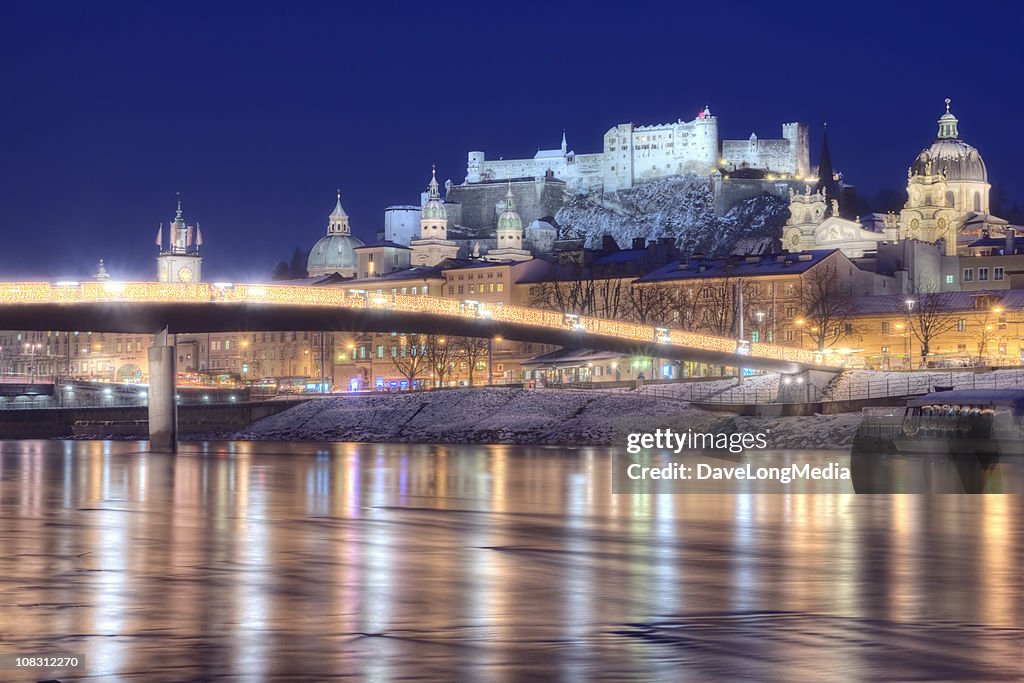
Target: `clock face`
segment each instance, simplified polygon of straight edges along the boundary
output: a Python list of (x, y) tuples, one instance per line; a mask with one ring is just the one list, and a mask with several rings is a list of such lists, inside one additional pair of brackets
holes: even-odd
[(178, 278), (180, 282), (187, 283), (191, 282), (193, 278), (193, 273), (189, 267), (183, 267), (178, 270)]

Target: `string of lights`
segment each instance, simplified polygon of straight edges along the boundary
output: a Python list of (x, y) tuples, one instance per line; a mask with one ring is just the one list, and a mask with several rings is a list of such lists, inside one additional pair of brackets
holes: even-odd
[[(678, 346), (722, 353), (737, 353), (737, 340), (614, 320), (560, 313), (518, 306), (486, 304), (435, 297), (393, 294), (363, 290), (309, 286), (218, 283), (84, 282), (17, 282), (0, 284), (0, 304), (21, 304), (121, 302), (128, 303), (213, 303), (220, 302), (301, 306), (323, 306), (386, 310), (463, 318), (468, 317), (486, 318), (499, 322), (553, 329), (568, 329), (584, 334), (591, 334), (669, 346)], [(742, 352), (749, 356), (812, 365), (843, 366), (843, 356), (828, 352), (819, 352), (768, 343), (753, 343)]]

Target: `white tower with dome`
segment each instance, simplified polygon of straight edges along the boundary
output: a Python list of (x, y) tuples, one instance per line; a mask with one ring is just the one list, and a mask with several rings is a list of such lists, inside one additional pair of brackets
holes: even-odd
[(497, 244), (496, 248), (488, 251), (485, 259), (493, 261), (519, 261), (530, 260), (532, 256), (529, 251), (523, 250), (523, 226), (522, 219), (516, 211), (515, 204), (510, 181), (504, 203), (503, 211), (498, 219), (496, 232)]
[(448, 222), (447, 211), (440, 196), (438, 183), (436, 179), (436, 169), (432, 166), (432, 176), (428, 186), (427, 199), (421, 210), (420, 221), (420, 239), (411, 241), (410, 245), (412, 252), (411, 261), (413, 266), (434, 266), (449, 258), (456, 258), (459, 250), (458, 245), (453, 241), (448, 240), (447, 235)]
[(950, 100), (946, 98), (946, 112), (938, 120), (938, 134), (936, 140), (927, 148), (920, 152), (908, 170), (907, 201), (900, 213), (899, 238), (932, 242), (945, 241), (945, 255), (957, 255), (958, 241), (970, 242), (981, 235), (976, 226), (985, 224), (988, 215), (990, 186), (984, 161), (978, 151), (959, 137), (958, 120), (950, 111)]

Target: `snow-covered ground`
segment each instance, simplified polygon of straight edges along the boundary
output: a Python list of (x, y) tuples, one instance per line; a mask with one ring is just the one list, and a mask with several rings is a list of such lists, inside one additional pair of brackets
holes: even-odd
[(238, 439), (269, 440), (401, 442), (434, 443), (518, 443), (572, 445), (624, 445), (628, 433), (653, 431), (666, 428), (720, 433), (767, 432), (770, 448), (825, 448), (849, 446), (861, 415), (843, 415), (790, 418), (749, 418), (703, 411), (672, 401), (652, 397), (594, 391), (535, 390), (478, 388), (408, 394), (343, 397), (310, 401), (282, 413), (263, 419), (233, 437)]
[(588, 246), (599, 247), (605, 234), (612, 236), (622, 248), (628, 247), (634, 238), (672, 237), (680, 247), (707, 253), (728, 253), (740, 238), (764, 236), (778, 238), (789, 214), (787, 202), (767, 194), (743, 200), (722, 216), (715, 216), (713, 191), (707, 178), (684, 176), (649, 181), (631, 189), (608, 194), (596, 193), (574, 197), (554, 216), (560, 226), (585, 238)]

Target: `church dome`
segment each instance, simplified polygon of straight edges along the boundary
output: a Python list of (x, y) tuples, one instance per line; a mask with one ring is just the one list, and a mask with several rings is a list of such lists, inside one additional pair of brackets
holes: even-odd
[(357, 262), (354, 248), (363, 246), (363, 242), (354, 236), (343, 234), (328, 234), (321, 238), (311, 249), (307, 262), (307, 268), (311, 275), (346, 271), (355, 269)]
[(497, 225), (497, 230), (516, 230), (521, 231), (523, 228), (522, 219), (516, 211), (510, 181), (508, 189), (505, 199), (505, 205), (503, 211), (498, 218)]
[(307, 261), (307, 269), (311, 276), (338, 272), (348, 274), (355, 271), (357, 263), (354, 249), (365, 244), (359, 239), (351, 235), (348, 215), (341, 206), (339, 189), (336, 207), (329, 216), (329, 222), (326, 235), (316, 242), (310, 252)]
[(938, 136), (933, 144), (919, 154), (910, 169), (913, 175), (932, 175), (945, 174), (947, 181), (959, 181), (987, 183), (987, 168), (978, 150), (959, 138), (957, 126), (958, 120), (949, 110), (949, 100), (946, 99), (946, 112), (938, 119), (939, 129)]

